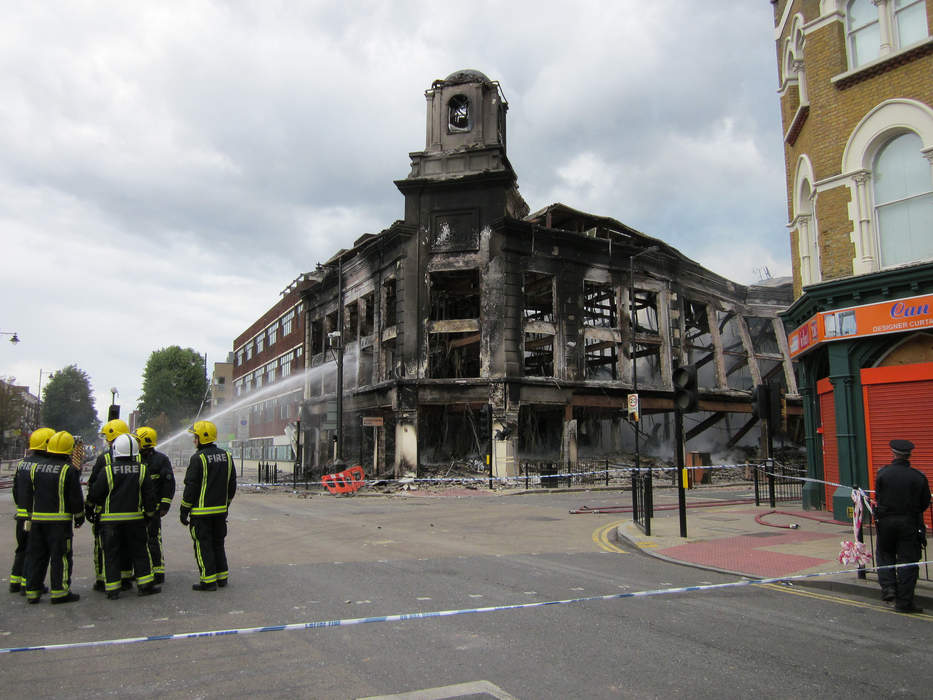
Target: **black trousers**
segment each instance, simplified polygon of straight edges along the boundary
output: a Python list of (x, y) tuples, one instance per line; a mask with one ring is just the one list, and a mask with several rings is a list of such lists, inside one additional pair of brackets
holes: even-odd
[(162, 540), (161, 518), (157, 512), (150, 520), (147, 526), (148, 549), (149, 551), (153, 573), (158, 574), (164, 574), (165, 570), (164, 554)]
[(103, 549), (103, 560), (105, 575), (105, 590), (109, 592), (120, 590), (125, 572), (126, 561), (130, 561), (130, 577), (135, 571), (137, 586), (144, 586), (153, 582), (154, 577), (152, 573), (147, 540), (146, 524), (144, 520), (100, 522), (100, 532)]
[(73, 563), (72, 540), (73, 533), (71, 519), (67, 521), (33, 521), (29, 532), (25, 566), (27, 577), (26, 593), (29, 600), (39, 598), (47, 571), (50, 577), (51, 598), (57, 598), (69, 595)]
[[(886, 515), (878, 521), (878, 541), (877, 562), (878, 566), (892, 566), (896, 564), (907, 564), (920, 561), (921, 555), (921, 545), (918, 530), (917, 516), (911, 515)], [(918, 566), (901, 566), (895, 569), (881, 569), (877, 572), (882, 590), (890, 590), (895, 592), (895, 603), (898, 608), (913, 606), (914, 590), (919, 572)]]
[(25, 587), (27, 582), (26, 577), (24, 573), (28, 540), (28, 533), (25, 529), (25, 520), (17, 519), (15, 531), (16, 547), (14, 553), (14, 557), (10, 577), (10, 584), (19, 584)]
[(193, 541), (195, 557), (199, 569), (200, 581), (204, 583), (213, 583), (228, 579), (228, 570), (225, 549), (225, 539), (227, 532), (226, 515), (206, 516), (190, 517), (189, 530)]

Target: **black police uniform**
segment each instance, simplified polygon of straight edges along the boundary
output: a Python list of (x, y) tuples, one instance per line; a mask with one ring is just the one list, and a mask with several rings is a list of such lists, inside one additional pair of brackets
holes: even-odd
[[(923, 527), (922, 513), (930, 505), (931, 497), (928, 480), (923, 473), (911, 467), (908, 458), (914, 445), (908, 441), (894, 440), (889, 444), (898, 454), (893, 461), (878, 471), (875, 480), (876, 510), (875, 514), (878, 525), (878, 540), (877, 563), (880, 567), (892, 567), (896, 564), (908, 564), (920, 561), (923, 541)], [(883, 600), (895, 601), (895, 609), (902, 612), (921, 611), (914, 603), (914, 590), (919, 571), (917, 566), (900, 566), (896, 568), (881, 568), (878, 572)]]
[(15, 535), (16, 545), (10, 577), (9, 589), (11, 593), (19, 592), (25, 594), (27, 580), (25, 573), (25, 565), (29, 531), (25, 528), (29, 518), (30, 507), (27, 499), (26, 484), (31, 478), (31, 473), (33, 465), (47, 460), (48, 454), (43, 450), (32, 450), (18, 464), (14, 475), (12, 491), (15, 508)]
[(200, 447), (196, 453), (190, 458), (184, 481), (184, 490), (180, 508), (180, 521), (188, 526), (193, 541), (196, 560), (199, 568), (200, 582), (192, 587), (198, 590), (215, 590), (218, 586), (225, 587), (228, 577), (228, 566), (225, 552), (226, 522), (229, 504), (236, 492), (236, 476), (233, 459), (230, 454), (212, 442)]
[(128, 556), (135, 574), (140, 594), (155, 593), (160, 591), (152, 585), (154, 579), (147, 545), (146, 518), (154, 517), (157, 505), (154, 488), (146, 467), (138, 457), (113, 457), (111, 464), (106, 464), (89, 485), (87, 501), (99, 510), (100, 537), (103, 548), (105, 587), (109, 598), (117, 598), (126, 577), (125, 563)]
[(66, 602), (79, 599), (77, 595), (71, 593), (70, 584), (73, 565), (72, 542), (72, 520), (77, 528), (84, 522), (84, 502), (80, 485), (79, 471), (70, 464), (69, 455), (49, 454), (45, 460), (34, 464), (24, 490), (30, 521), (30, 533), (28, 539), (26, 569), (27, 576), (26, 595), (30, 603), (38, 603), (47, 569), (50, 575), (51, 598), (53, 602)]
[(147, 448), (140, 451), (141, 460), (147, 465), (149, 473), (154, 485), (158, 502), (158, 513), (150, 519), (147, 527), (148, 545), (155, 582), (160, 583), (164, 581), (165, 565), (162, 538), (161, 518), (168, 513), (176, 488), (173, 469), (170, 459), (164, 454), (152, 448)]

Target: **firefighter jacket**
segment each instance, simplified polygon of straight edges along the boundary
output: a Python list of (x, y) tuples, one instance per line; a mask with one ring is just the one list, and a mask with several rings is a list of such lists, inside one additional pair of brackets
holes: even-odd
[(192, 517), (217, 515), (226, 515), (230, 501), (234, 498), (236, 487), (236, 474), (232, 456), (226, 451), (217, 447), (214, 442), (201, 447), (190, 459), (184, 481), (184, 489), (181, 505), (181, 515), (184, 520), (190, 512)]
[(12, 493), (14, 504), (16, 508), (15, 516), (16, 520), (28, 520), (31, 507), (27, 494), (26, 488), (32, 477), (32, 469), (35, 464), (47, 462), (48, 456), (46, 452), (30, 451), (18, 464), (13, 478)]
[(25, 504), (31, 520), (47, 522), (69, 522), (73, 519), (83, 521), (84, 513), (84, 502), (80, 485), (79, 471), (71, 465), (67, 455), (50, 455), (40, 461), (33, 463), (30, 472), (30, 477), (25, 486)]
[(140, 452), (141, 459), (147, 466), (150, 477), (153, 481), (156, 493), (158, 507), (165, 512), (167, 512), (173, 498), (176, 487), (172, 465), (170, 459), (164, 454), (154, 449), (147, 449)]
[(153, 515), (157, 508), (157, 500), (154, 486), (146, 466), (136, 458), (128, 457), (110, 458), (89, 485), (88, 492), (88, 502), (94, 505), (100, 512), (99, 519), (100, 523), (140, 520)]

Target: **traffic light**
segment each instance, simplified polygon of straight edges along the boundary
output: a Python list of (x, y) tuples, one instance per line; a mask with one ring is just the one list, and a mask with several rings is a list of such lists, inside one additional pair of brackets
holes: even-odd
[(111, 404), (108, 408), (108, 421), (120, 418), (120, 405)]
[(696, 411), (698, 407), (698, 398), (697, 369), (695, 365), (687, 365), (674, 369), (672, 379), (674, 390), (674, 406), (676, 410), (683, 413)]

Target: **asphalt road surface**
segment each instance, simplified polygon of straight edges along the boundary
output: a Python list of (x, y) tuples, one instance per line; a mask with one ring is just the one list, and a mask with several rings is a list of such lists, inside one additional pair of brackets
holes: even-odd
[[(613, 540), (614, 525), (627, 515), (570, 515), (570, 508), (629, 503), (629, 495), (612, 492), (493, 495), (481, 490), (442, 495), (330, 497), (242, 490), (234, 501), (229, 520), (230, 586), (208, 594), (190, 590), (197, 579), (190, 538), (177, 519), (177, 499), (164, 523), (168, 578), (160, 595), (140, 598), (129, 592), (113, 602), (93, 590), (90, 528), (76, 531), (74, 590), (83, 596), (76, 604), (28, 606), (20, 595), (0, 593), (0, 648), (65, 645), (60, 648), (0, 654), (0, 686), (3, 697), (134, 698), (489, 698), (789, 698), (928, 697), (933, 679), (930, 649), (933, 630), (928, 616), (899, 616), (881, 604), (800, 587), (749, 585), (681, 593), (591, 600), (580, 599), (735, 581), (733, 577), (655, 560)], [(0, 491), (0, 565), (7, 576), (14, 546), (13, 506), (8, 491)], [(210, 632), (241, 629), (237, 634), (118, 644), (127, 638)], [(246, 633), (249, 628), (329, 622), (330, 626)], [(459, 611), (449, 615), (393, 620), (394, 615)], [(67, 646), (88, 642), (108, 642), (94, 646)]]

